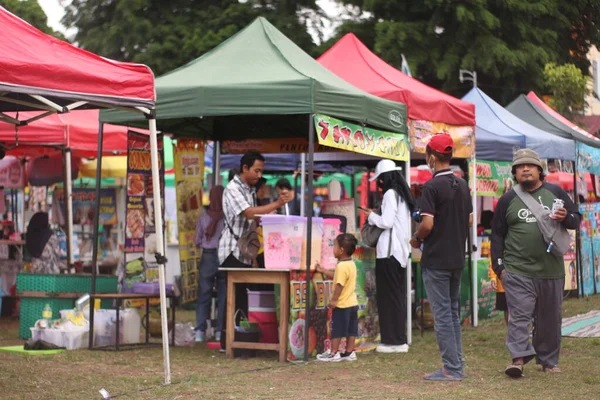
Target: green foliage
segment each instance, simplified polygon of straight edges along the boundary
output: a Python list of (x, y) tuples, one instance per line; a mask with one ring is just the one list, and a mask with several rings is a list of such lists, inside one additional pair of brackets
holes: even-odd
[(221, 0), (217, 2), (206, 0), (129, 0), (125, 1), (111, 0), (73, 0), (67, 8), (63, 23), (69, 28), (73, 27), (79, 29), (74, 39), (79, 46), (106, 57), (122, 61), (140, 62), (150, 66), (158, 77), (197, 58), (227, 39), (250, 23), (258, 16), (264, 16), (304, 50), (313, 53), (314, 44), (304, 25), (299, 20), (298, 16), (314, 5), (314, 1), (266, 0), (262, 1), (250, 0), (242, 3), (237, 0)]
[(0, 0), (0, 5), (20, 18), (26, 21), (33, 26), (43, 32), (54, 36), (64, 41), (64, 36), (60, 33), (55, 31), (47, 25), (47, 17), (37, 0)]
[[(585, 57), (591, 45), (600, 45), (600, 34), (598, 30), (600, 15), (600, 3), (596, 0), (575, 0), (571, 1), (547, 0), (475, 0), (458, 2), (454, 0), (337, 0), (341, 3), (354, 5), (371, 14), (369, 19), (351, 23), (374, 27), (375, 37), (372, 49), (393, 66), (400, 65), (402, 52), (407, 57), (415, 77), (430, 85), (460, 97), (471, 87), (458, 81), (459, 69), (477, 70), (479, 86), (502, 104), (506, 104), (519, 94), (531, 90), (538, 91), (544, 87), (543, 67), (550, 62), (572, 62), (586, 73), (590, 63)], [(346, 30), (350, 25), (345, 24), (340, 29)]]
[(544, 69), (544, 76), (546, 88), (552, 93), (552, 97), (550, 101), (551, 106), (560, 114), (570, 119), (578, 115), (582, 114), (586, 107), (585, 98), (591, 93), (588, 84), (590, 78), (583, 75), (580, 69), (573, 64), (557, 65), (553, 63), (548, 63)]

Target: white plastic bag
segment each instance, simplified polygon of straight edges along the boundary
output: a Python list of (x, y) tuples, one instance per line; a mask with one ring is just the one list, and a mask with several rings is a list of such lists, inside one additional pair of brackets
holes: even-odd
[[(195, 342), (195, 333), (194, 326), (190, 323), (177, 323), (175, 326), (175, 346), (183, 347), (184, 346), (193, 346)], [(169, 337), (171, 337), (171, 332), (169, 332)]]

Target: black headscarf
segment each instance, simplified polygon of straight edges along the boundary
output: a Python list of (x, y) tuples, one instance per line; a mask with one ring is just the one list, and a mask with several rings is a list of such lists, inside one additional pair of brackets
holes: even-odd
[(26, 234), (25, 246), (32, 257), (39, 258), (42, 254), (45, 246), (52, 235), (52, 230), (50, 229), (48, 213), (44, 212), (38, 212), (33, 215), (29, 222)]
[(412, 214), (416, 207), (416, 203), (411, 191), (403, 175), (398, 171), (389, 171), (380, 175), (378, 182), (378, 186), (382, 189), (383, 193), (390, 189), (395, 190), (402, 199), (406, 202), (409, 209)]

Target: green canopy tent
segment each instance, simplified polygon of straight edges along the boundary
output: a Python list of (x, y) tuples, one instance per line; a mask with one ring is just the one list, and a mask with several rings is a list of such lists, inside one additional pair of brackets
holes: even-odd
[[(308, 176), (313, 176), (315, 128), (313, 120), (315, 113), (377, 127), (389, 131), (406, 134), (406, 108), (404, 104), (383, 99), (366, 93), (346, 82), (315, 61), (265, 19), (261, 17), (208, 53), (184, 66), (156, 79), (157, 104), (156, 108), (158, 129), (179, 136), (191, 136), (218, 141), (229, 140), (306, 137), (308, 129)], [(116, 112), (101, 112), (101, 122), (134, 126), (144, 126), (144, 118)], [(307, 242), (311, 242), (312, 209), (309, 207)], [(313, 182), (308, 179), (309, 204), (312, 204)], [(307, 246), (307, 260), (311, 259), (310, 246)], [(307, 301), (306, 316), (308, 321), (309, 305)], [(309, 353), (305, 347), (305, 360)], [(307, 273), (307, 285), (311, 282)]]

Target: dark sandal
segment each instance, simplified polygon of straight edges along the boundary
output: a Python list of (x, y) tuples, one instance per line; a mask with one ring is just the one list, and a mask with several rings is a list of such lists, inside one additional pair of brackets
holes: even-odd
[(513, 364), (508, 366), (505, 370), (505, 374), (510, 377), (513, 378), (519, 378), (523, 376), (523, 365), (521, 364)]

